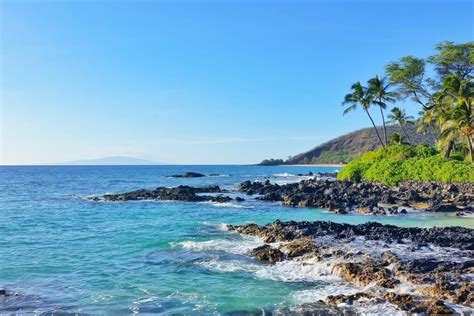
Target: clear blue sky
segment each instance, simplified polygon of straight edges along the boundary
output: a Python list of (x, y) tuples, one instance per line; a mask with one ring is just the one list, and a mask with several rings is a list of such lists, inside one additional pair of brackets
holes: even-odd
[[(370, 125), (362, 112), (342, 116), (341, 101), (352, 83), (382, 73), (385, 63), (408, 54), (423, 57), (431, 54), (435, 43), (445, 40), (463, 42), (473, 40), (473, 7), (471, 1), (448, 0), (443, 1), (163, 1), (1, 1), (1, 164), (46, 163), (118, 155), (128, 155), (169, 163), (254, 163), (268, 157), (283, 158), (301, 152), (338, 135)], [(413, 114), (417, 112), (416, 105), (403, 104)]]

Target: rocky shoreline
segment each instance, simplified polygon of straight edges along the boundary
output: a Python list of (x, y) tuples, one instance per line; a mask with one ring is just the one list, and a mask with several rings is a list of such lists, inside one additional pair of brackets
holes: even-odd
[[(459, 215), (466, 215), (474, 212), (474, 183), (443, 183), (410, 181), (401, 183), (395, 187), (367, 182), (337, 181), (334, 177), (334, 173), (315, 174), (313, 178), (294, 183), (280, 185), (269, 181), (246, 181), (239, 184), (234, 192), (246, 194), (257, 200), (281, 203), (290, 206), (326, 208), (330, 211), (340, 214), (358, 213), (362, 214), (385, 215), (405, 214), (410, 209), (432, 212), (444, 212)], [(159, 187), (155, 189), (142, 189), (123, 193), (89, 197), (88, 200), (101, 201), (171, 200), (175, 201), (198, 202), (208, 201), (219, 203), (227, 203), (233, 200), (240, 202), (244, 200), (241, 196), (234, 198), (223, 194), (231, 192), (223, 189), (216, 185), (201, 187), (182, 186), (175, 187)]]
[(291, 309), (295, 312), (305, 314), (344, 314), (355, 312), (355, 306), (364, 303), (374, 304), (383, 302), (395, 306), (398, 310), (410, 313), (439, 314), (452, 314), (460, 311), (468, 313), (474, 312), (474, 258), (474, 229), (456, 227), (434, 228), (403, 228), (371, 222), (359, 225), (341, 224), (330, 222), (276, 222), (265, 225), (250, 224), (238, 226), (228, 225), (230, 230), (243, 234), (256, 236), (262, 239), (265, 244), (252, 250), (250, 255), (263, 263), (274, 264), (288, 260), (294, 260), (306, 265), (312, 265), (316, 268), (323, 268), (359, 289), (359, 291), (349, 294), (331, 295), (322, 300), (300, 305)]
[(431, 182), (419, 182), (413, 181), (400, 183), (397, 187), (391, 187), (379, 184), (367, 182), (337, 181), (333, 179), (323, 179), (315, 178), (295, 183), (291, 183), (283, 185), (278, 185), (267, 180), (263, 182), (258, 181), (254, 182), (247, 181), (240, 184), (237, 190), (248, 195), (257, 195), (256, 199), (266, 201), (280, 202), (285, 205), (304, 207), (317, 207), (326, 208), (336, 213), (345, 214), (356, 212), (364, 214), (385, 215), (395, 215), (401, 213), (406, 213), (406, 208), (411, 208), (434, 212), (450, 212), (463, 215), (474, 211), (474, 183), (452, 183), (448, 184)]

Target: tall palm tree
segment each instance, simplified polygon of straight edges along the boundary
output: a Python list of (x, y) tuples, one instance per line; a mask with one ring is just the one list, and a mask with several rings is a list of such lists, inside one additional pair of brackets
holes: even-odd
[(365, 87), (360, 84), (360, 82), (355, 82), (351, 87), (352, 92), (348, 94), (344, 97), (343, 106), (348, 106), (344, 110), (343, 115), (356, 109), (359, 104), (361, 107), (368, 116), (373, 126), (377, 136), (383, 148), (385, 148), (384, 142), (382, 140), (377, 129), (372, 117), (369, 112), (369, 108), (374, 102), (374, 98), (370, 91)]
[(396, 93), (389, 91), (390, 83), (387, 83), (386, 78), (382, 77), (381, 79), (377, 74), (375, 77), (371, 78), (368, 82), (368, 88), (370, 92), (374, 98), (374, 104), (379, 106), (383, 124), (384, 136), (385, 144), (388, 144), (386, 125), (385, 121), (384, 112), (387, 106), (387, 103), (391, 103), (395, 102)]
[(400, 126), (402, 131), (407, 138), (410, 144), (412, 144), (412, 141), (408, 134), (407, 134), (405, 129), (404, 126), (407, 123), (411, 120), (413, 120), (413, 117), (411, 116), (406, 115), (405, 109), (401, 109), (397, 107), (394, 107), (388, 117), (393, 123), (398, 123)]

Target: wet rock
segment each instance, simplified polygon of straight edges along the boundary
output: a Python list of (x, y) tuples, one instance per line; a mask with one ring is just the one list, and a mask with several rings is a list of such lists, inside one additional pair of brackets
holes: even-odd
[[(338, 223), (328, 221), (302, 222), (296, 222), (292, 221), (286, 222), (275, 221), (274, 223), (259, 226), (254, 224), (239, 226), (230, 226), (230, 228), (239, 232), (258, 236), (267, 240), (266, 242), (289, 241), (297, 238), (322, 236), (331, 235), (336, 239), (348, 238), (358, 236), (362, 236), (369, 240), (376, 240), (401, 243), (404, 239), (419, 243), (429, 243), (443, 247), (453, 247), (468, 250), (474, 250), (474, 229), (459, 227), (438, 227), (428, 228), (406, 227), (399, 227), (392, 225), (385, 225), (374, 222), (369, 222), (362, 224), (355, 225)], [(251, 230), (246, 230), (248, 226)]]
[[(318, 266), (356, 286), (364, 288), (364, 292), (348, 295), (328, 296), (324, 302), (315, 302), (319, 306), (337, 307), (339, 312), (356, 312), (365, 304), (371, 304), (384, 300), (409, 313), (431, 314), (442, 313), (453, 313), (452, 309), (444, 301), (465, 306), (472, 306), (474, 299), (474, 289), (472, 283), (472, 274), (474, 270), (474, 260), (471, 260), (474, 234), (474, 229), (456, 227), (434, 228), (405, 228), (371, 222), (355, 225), (326, 222), (282, 222), (278, 221), (265, 225), (252, 224), (240, 226), (229, 226), (229, 229), (258, 236), (268, 242), (281, 242), (277, 249), (267, 245), (257, 248), (252, 255), (266, 262), (277, 262), (283, 260), (294, 260), (305, 265), (317, 263)], [(402, 281), (414, 285), (413, 293), (402, 294), (397, 291)], [(434, 248), (434, 243), (443, 249)]]
[(153, 190), (144, 189), (128, 192), (117, 194), (108, 194), (101, 197), (92, 197), (91, 200), (96, 201), (100, 200), (111, 201), (127, 201), (150, 200), (171, 200), (193, 202), (199, 202), (208, 201), (222, 203), (230, 202), (233, 199), (228, 196), (218, 195), (217, 196), (207, 195), (199, 195), (205, 193), (218, 193), (223, 192), (218, 185), (210, 185), (208, 186), (200, 187), (180, 186), (171, 188), (163, 187), (159, 187)]
[(431, 204), (426, 210), (426, 211), (435, 212), (440, 212), (449, 213), (453, 212), (454, 213), (462, 211), (462, 209), (451, 203), (452, 204)]
[(325, 299), (325, 303), (328, 305), (333, 305), (346, 304), (351, 305), (356, 301), (363, 299), (365, 300), (374, 298), (374, 296), (368, 293), (362, 292), (358, 292), (358, 293), (347, 295), (343, 294), (335, 295), (330, 295)]
[(350, 262), (345, 262), (334, 265), (334, 272), (341, 277), (350, 282), (362, 286), (366, 286), (372, 283), (376, 283), (377, 286), (382, 287), (389, 288), (393, 288), (400, 283), (398, 280), (393, 279), (390, 270), (382, 266), (381, 264), (373, 262), (356, 263)]
[(187, 172), (183, 174), (176, 174), (169, 176), (172, 178), (194, 178), (205, 177), (205, 175), (203, 174), (198, 173), (194, 172)]
[(447, 300), (457, 304), (460, 304), (473, 307), (474, 303), (474, 285), (469, 282), (458, 283), (460, 282), (451, 282), (448, 280), (438, 279), (435, 285), (427, 288), (423, 290), (423, 293), (427, 295), (438, 299), (439, 298)]
[(236, 197), (235, 200), (237, 202), (241, 202), (245, 201), (245, 199), (241, 197)]
[(279, 249), (273, 248), (270, 245), (266, 244), (264, 245), (256, 248), (252, 250), (251, 255), (253, 257), (259, 260), (260, 261), (266, 262), (272, 264), (282, 261), (284, 257), (284, 255)]
[(439, 300), (426, 300), (428, 301), (423, 301), (419, 304), (410, 310), (411, 313), (414, 313), (418, 314), (423, 313), (427, 315), (449, 315), (454, 313), (454, 310), (447, 306), (443, 301)]
[(381, 295), (382, 299), (386, 300), (392, 304), (397, 306), (402, 310), (407, 311), (413, 308), (414, 306), (414, 300), (412, 295), (410, 294), (398, 294), (394, 292), (386, 292)]
[[(474, 199), (474, 184), (451, 184), (448, 190), (445, 185), (437, 183), (411, 182), (400, 183), (398, 187), (390, 187), (374, 183), (365, 182), (337, 181), (331, 181), (317, 178), (304, 180), (299, 183), (292, 183), (281, 185), (271, 184), (268, 180), (264, 182), (253, 182), (247, 181), (242, 183), (237, 187), (238, 191), (250, 195), (257, 194), (262, 195), (256, 199), (268, 201), (278, 201), (286, 205), (304, 207), (323, 207), (342, 214), (353, 209), (364, 214), (387, 215), (394, 215), (399, 213), (397, 206), (408, 206), (413, 205), (419, 208), (430, 206), (425, 210), (434, 212), (457, 211), (470, 212), (473, 208), (467, 204)], [(388, 209), (384, 209), (380, 204), (387, 204), (391, 205)], [(399, 212), (405, 214), (407, 210)]]
[(310, 241), (306, 240), (297, 240), (289, 243), (280, 248), (281, 251), (286, 254), (287, 258), (291, 259), (293, 258), (302, 256), (308, 254), (316, 254), (317, 252), (317, 245), (314, 243)]
[(208, 201), (218, 203), (227, 203), (233, 200), (232, 199), (232, 198), (228, 196), (220, 195), (215, 196), (201, 195), (203, 196), (199, 196), (199, 198), (205, 200), (203, 201)]
[(398, 294), (394, 292), (386, 292), (381, 295), (381, 298), (386, 300), (392, 304), (396, 305), (402, 310), (407, 311), (411, 313), (431, 315), (448, 314), (452, 314), (454, 311), (446, 305), (443, 301), (439, 300), (420, 300), (420, 298), (416, 298), (410, 294)]
[(6, 290), (2, 288), (0, 288), (0, 296), (6, 296), (7, 294)]

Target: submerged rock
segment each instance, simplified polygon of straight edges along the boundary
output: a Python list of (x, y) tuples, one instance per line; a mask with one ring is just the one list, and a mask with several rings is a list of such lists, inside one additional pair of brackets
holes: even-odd
[(205, 177), (205, 175), (203, 174), (198, 173), (194, 172), (187, 172), (183, 174), (175, 174), (168, 177), (177, 178), (192, 178)]

